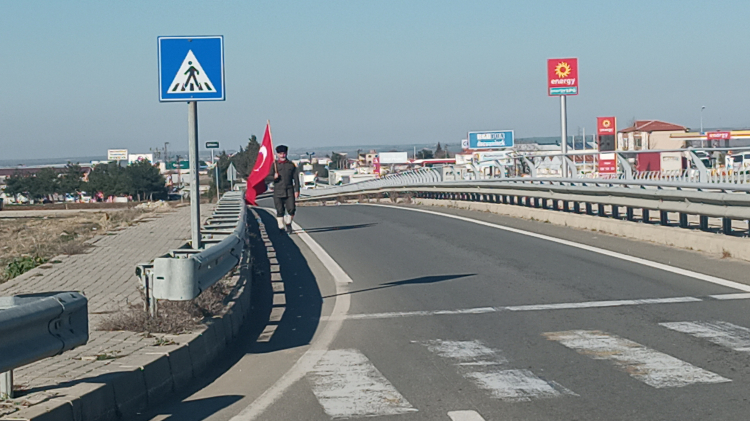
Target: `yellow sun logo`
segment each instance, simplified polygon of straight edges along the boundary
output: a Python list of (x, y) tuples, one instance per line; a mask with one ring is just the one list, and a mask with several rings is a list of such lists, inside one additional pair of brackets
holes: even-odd
[(555, 72), (558, 77), (560, 78), (564, 78), (570, 75), (571, 71), (571, 66), (566, 62), (560, 62), (555, 68)]

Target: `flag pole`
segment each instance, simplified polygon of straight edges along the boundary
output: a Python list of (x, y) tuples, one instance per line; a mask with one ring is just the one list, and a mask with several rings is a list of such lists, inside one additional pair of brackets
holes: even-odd
[[(267, 126), (269, 134), (269, 137), (271, 145), (271, 153), (275, 155), (275, 150), (273, 146), (272, 134), (271, 131), (270, 124), (270, 120), (267, 120)], [(274, 162), (275, 173), (278, 174), (278, 170), (277, 161), (276, 157), (274, 155), (273, 164)]]

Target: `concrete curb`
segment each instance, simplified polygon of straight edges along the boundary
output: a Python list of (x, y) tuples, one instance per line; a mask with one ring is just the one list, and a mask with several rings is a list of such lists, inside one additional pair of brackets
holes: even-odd
[(647, 241), (657, 244), (710, 253), (721, 256), (726, 252), (730, 253), (733, 258), (750, 261), (750, 243), (748, 239), (732, 237), (724, 235), (634, 222), (609, 218), (532, 208), (512, 205), (418, 198), (411, 201), (416, 205), (473, 210), (533, 220), (590, 231), (596, 231), (632, 239)]
[(173, 393), (182, 389), (203, 372), (238, 335), (242, 324), (247, 320), (250, 308), (250, 293), (252, 282), (252, 271), (248, 271), (249, 275), (246, 280), (237, 275), (230, 279), (235, 286), (232, 293), (228, 298), (225, 313), (210, 320), (197, 332), (181, 335), (164, 335), (165, 339), (176, 341), (177, 345), (155, 346), (147, 347), (141, 352), (121, 358), (116, 365), (91, 373), (89, 377), (97, 377), (88, 383), (85, 378), (73, 386), (53, 389), (57, 395), (46, 401), (0, 418), (1, 421), (111, 421), (127, 419), (150, 407), (154, 406)]

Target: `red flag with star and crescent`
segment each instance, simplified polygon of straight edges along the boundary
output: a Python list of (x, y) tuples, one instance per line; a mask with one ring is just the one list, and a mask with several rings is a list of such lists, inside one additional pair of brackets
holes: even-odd
[(267, 122), (263, 140), (256, 159), (254, 167), (247, 180), (247, 188), (245, 196), (246, 203), (257, 206), (256, 197), (267, 190), (265, 179), (268, 175), (273, 164), (273, 147), (270, 128), (270, 122)]

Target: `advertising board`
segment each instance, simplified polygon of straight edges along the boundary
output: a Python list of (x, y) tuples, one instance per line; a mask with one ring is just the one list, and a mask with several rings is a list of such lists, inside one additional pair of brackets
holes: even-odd
[(559, 59), (548, 59), (547, 69), (548, 79), (548, 96), (571, 95), (577, 95), (579, 82), (578, 79), (578, 58), (561, 58)]
[(377, 155), (379, 156), (380, 165), (397, 164), (403, 164), (409, 162), (408, 156), (408, 152), (381, 152)]
[(501, 131), (494, 131), (468, 132), (469, 149), (485, 149), (506, 148), (510, 148), (514, 146), (514, 130), (503, 130)]
[(108, 149), (107, 158), (108, 161), (127, 161), (128, 159), (128, 150), (126, 149)]

